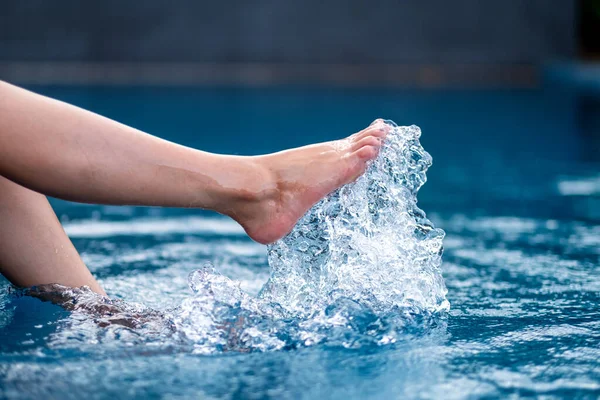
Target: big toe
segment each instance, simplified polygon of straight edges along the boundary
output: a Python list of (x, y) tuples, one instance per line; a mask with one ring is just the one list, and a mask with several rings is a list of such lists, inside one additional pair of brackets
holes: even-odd
[(355, 156), (357, 157), (359, 161), (364, 162), (371, 160), (377, 157), (378, 153), (379, 155), (380, 146), (367, 145), (367, 146), (362, 147), (354, 152)]
[(345, 178), (343, 183), (348, 183), (353, 181), (363, 174), (365, 172), (367, 165), (369, 161), (375, 159), (379, 153), (380, 146), (367, 145), (358, 149), (350, 154), (348, 158), (349, 164), (348, 174)]

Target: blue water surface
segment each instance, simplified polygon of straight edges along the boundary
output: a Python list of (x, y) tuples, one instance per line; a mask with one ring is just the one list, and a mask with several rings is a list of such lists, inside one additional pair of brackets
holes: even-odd
[[(321, 88), (223, 88), (35, 87), (36, 91), (73, 103), (161, 137), (206, 151), (251, 155), (342, 137), (361, 129), (378, 117), (390, 118), (402, 125), (418, 124), (423, 132), (421, 142), (435, 162), (419, 195), (419, 205), (446, 234), (443, 270), (451, 308), (446, 320), (428, 333), (410, 332), (395, 343), (382, 346), (345, 346), (324, 344), (270, 352), (227, 350), (204, 356), (150, 332), (119, 326), (100, 328), (94, 318), (18, 293), (0, 276), (0, 398), (251, 398), (364, 399), (545, 397), (550, 398), (598, 398), (600, 394), (600, 99), (596, 94), (562, 89), (447, 91)], [(53, 206), (84, 260), (112, 297), (160, 311), (174, 307), (190, 296), (187, 275), (207, 261), (255, 295), (269, 276), (265, 247), (251, 242), (233, 222), (204, 211), (83, 205), (52, 199)]]

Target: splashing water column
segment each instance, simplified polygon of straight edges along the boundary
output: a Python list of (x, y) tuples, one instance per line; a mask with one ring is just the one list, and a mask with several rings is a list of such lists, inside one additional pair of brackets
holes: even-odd
[(197, 296), (182, 305), (176, 320), (182, 331), (204, 350), (216, 344), (231, 348), (265, 350), (308, 345), (325, 342), (354, 347), (367, 343), (385, 344), (394, 341), (397, 333), (410, 326), (443, 316), (450, 307), (446, 297), (447, 291), (440, 270), (444, 231), (435, 228), (417, 204), (417, 191), (426, 181), (426, 171), (433, 160), (418, 142), (422, 131), (416, 126), (401, 127), (388, 120), (390, 131), (378, 157), (369, 165), (365, 174), (327, 196), (309, 210), (287, 236), (268, 247), (268, 260), (272, 275), (257, 298), (245, 294), (235, 283), (208, 267), (191, 275), (190, 284)]

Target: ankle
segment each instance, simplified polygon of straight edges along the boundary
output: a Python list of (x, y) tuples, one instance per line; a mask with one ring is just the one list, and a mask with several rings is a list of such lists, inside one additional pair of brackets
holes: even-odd
[(257, 157), (236, 157), (228, 161), (228, 166), (231, 170), (231, 176), (237, 176), (233, 179), (228, 180), (228, 184), (223, 184), (219, 189), (220, 193), (215, 198), (216, 201), (214, 209), (223, 214), (231, 217), (239, 222), (256, 216), (255, 214), (260, 212), (263, 205), (273, 201), (278, 198), (279, 193), (276, 175), (270, 168), (268, 163), (265, 163), (262, 156)]

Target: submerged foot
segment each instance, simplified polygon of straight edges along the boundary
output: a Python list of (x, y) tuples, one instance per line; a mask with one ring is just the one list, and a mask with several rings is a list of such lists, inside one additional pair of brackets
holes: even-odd
[(367, 128), (345, 139), (302, 147), (264, 156), (256, 157), (256, 163), (266, 170), (271, 180), (271, 188), (264, 191), (262, 196), (254, 201), (246, 201), (229, 214), (241, 224), (252, 239), (263, 244), (274, 242), (289, 233), (297, 222), (306, 212), (312, 206), (325, 196), (341, 186), (351, 182), (365, 172), (367, 162), (377, 157), (379, 150), (388, 131), (388, 126), (381, 120), (377, 120)]

